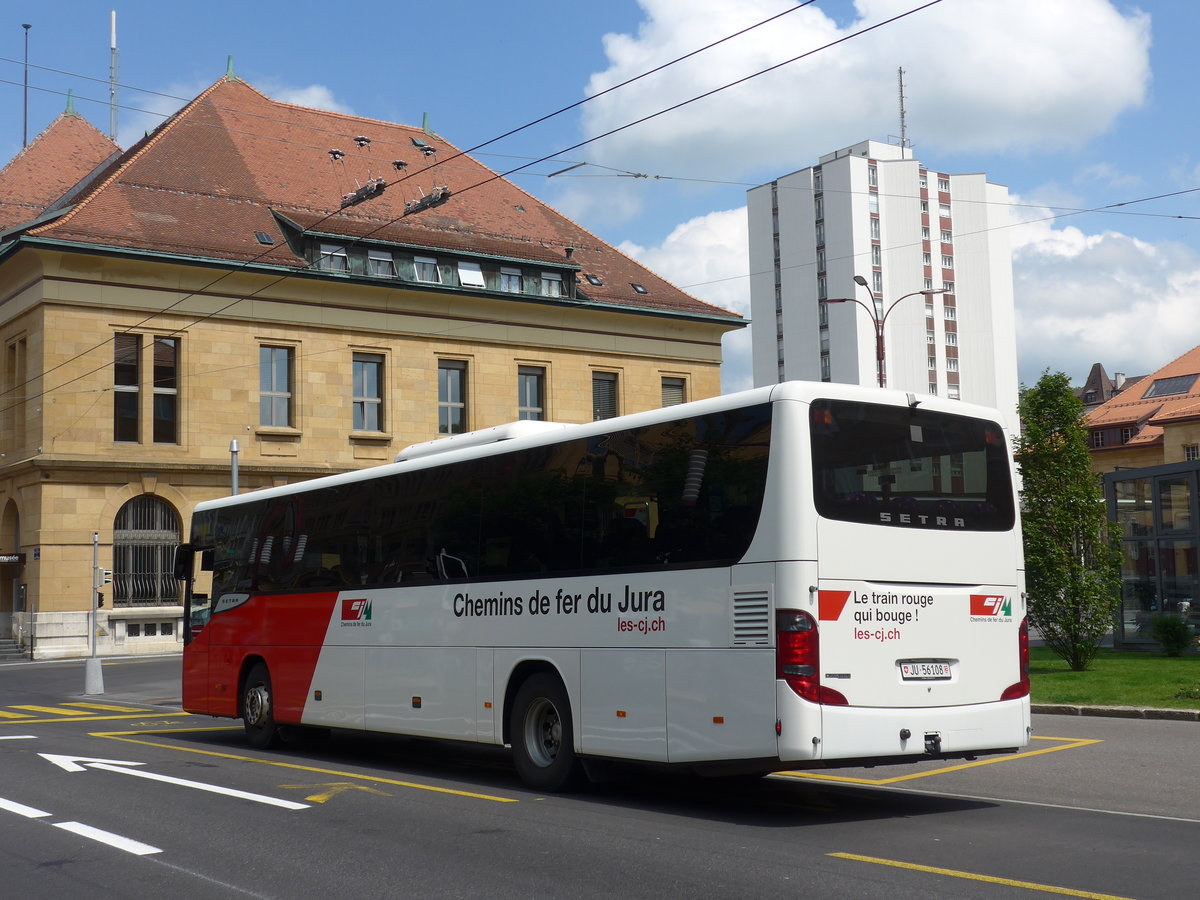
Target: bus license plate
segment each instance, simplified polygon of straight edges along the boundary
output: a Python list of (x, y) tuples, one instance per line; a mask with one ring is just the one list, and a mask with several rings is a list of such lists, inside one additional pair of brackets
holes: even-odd
[(902, 680), (949, 680), (952, 676), (951, 665), (947, 662), (935, 661), (900, 661)]

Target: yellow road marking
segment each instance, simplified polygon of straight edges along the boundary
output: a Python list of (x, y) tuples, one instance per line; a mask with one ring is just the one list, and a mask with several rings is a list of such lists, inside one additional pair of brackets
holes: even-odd
[[(31, 724), (41, 724), (73, 722), (96, 722), (134, 719), (153, 714), (153, 711), (144, 710), (133, 713), (106, 715), (98, 715), (82, 713), (80, 717), (58, 715), (53, 718), (44, 718), (20, 717), (19, 722), (14, 720), (11, 724), (19, 724), (23, 726)], [(172, 716), (189, 715), (188, 713), (169, 713)]]
[(1032, 739), (1067, 742), (1057, 746), (969, 762), (957, 765), (881, 779), (872, 779), (805, 771), (788, 771), (776, 773), (780, 775), (809, 780), (817, 780), (877, 786), (888, 785), (982, 766), (998, 764), (1060, 751), (1074, 749), (1103, 742), (1099, 739), (1083, 739), (1036, 736)]
[(31, 705), (13, 705), (13, 709), (25, 710), (45, 714), (71, 716), (85, 716), (89, 713), (80, 710), (68, 709), (60, 707)]
[(149, 741), (139, 736), (151, 734), (160, 735), (168, 734), (241, 730), (238, 726), (182, 729), (169, 729), (141, 732), (123, 732), (93, 733), (89, 736), (108, 738), (125, 742), (239, 761), (249, 762), (295, 770), (356, 780), (504, 803), (519, 802), (518, 799), (439, 787), (418, 783), (284, 762), (202, 749)]
[(93, 710), (120, 712), (129, 712), (144, 713), (150, 711), (137, 707), (122, 706), (99, 704), (84, 702), (71, 702), (69, 703), (64, 703), (63, 706), (76, 707)]
[(848, 853), (835, 852), (827, 855), (836, 858), (857, 861), (933, 874), (1001, 885), (1042, 892), (1096, 900), (1131, 900), (1128, 898), (1109, 894), (1071, 889), (1038, 883), (997, 877), (938, 867), (929, 866)]
[(32, 718), (31, 714), (25, 713), (8, 712), (0, 709), (0, 718), (13, 719), (27, 719)]
[(305, 797), (305, 800), (316, 803), (324, 803), (333, 797), (348, 790), (357, 790), (381, 796), (393, 796), (385, 792), (376, 790), (372, 788), (347, 782), (303, 785), (280, 785), (280, 789), (296, 789), (309, 790), (320, 787), (330, 788), (329, 790)]

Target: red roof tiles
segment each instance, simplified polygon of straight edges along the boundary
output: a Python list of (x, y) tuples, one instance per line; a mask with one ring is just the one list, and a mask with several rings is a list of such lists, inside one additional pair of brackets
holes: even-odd
[[(620, 306), (718, 318), (740, 324), (741, 316), (691, 297), (472, 158), (418, 128), (280, 103), (237, 80), (223, 80), (209, 88), (97, 178), (66, 216), (28, 232), (41, 238), (243, 262), (253, 260), (299, 268), (309, 265), (283, 242), (274, 212), (310, 232), (459, 253), (552, 263), (598, 276), (602, 286), (580, 281), (580, 294), (593, 301)], [(341, 198), (377, 176), (389, 183), (383, 194), (342, 211)], [(451, 192), (446, 203), (405, 217), (405, 205), (445, 185)], [(277, 243), (267, 250), (255, 237), (255, 231), (276, 235)], [(413, 139), (436, 149), (426, 156)], [(636, 293), (632, 283), (642, 284), (649, 293)]]
[(0, 231), (35, 219), (105, 161), (120, 151), (117, 145), (84, 119), (72, 114), (63, 114), (15, 156), (0, 172)]
[[(1089, 413), (1086, 419), (1089, 428), (1140, 426), (1139, 432), (1126, 443), (1146, 444), (1162, 441), (1163, 425), (1200, 417), (1200, 346), (1197, 346), (1153, 373), (1144, 377)], [(1155, 395), (1154, 385), (1166, 379), (1180, 378), (1184, 376), (1196, 376), (1194, 382), (1180, 393)]]

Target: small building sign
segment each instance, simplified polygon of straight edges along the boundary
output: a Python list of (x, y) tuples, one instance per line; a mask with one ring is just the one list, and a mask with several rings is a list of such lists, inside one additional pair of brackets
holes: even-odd
[(0, 564), (24, 564), (26, 561), (26, 553), (4, 553), (0, 555)]

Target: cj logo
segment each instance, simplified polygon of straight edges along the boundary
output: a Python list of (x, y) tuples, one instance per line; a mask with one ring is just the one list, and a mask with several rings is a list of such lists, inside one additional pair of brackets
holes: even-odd
[(1011, 600), (1003, 595), (970, 595), (970, 616), (979, 616), (1006, 617), (1011, 616)]
[(371, 618), (371, 600), (363, 598), (357, 599), (342, 599), (341, 621), (346, 622), (369, 622)]

